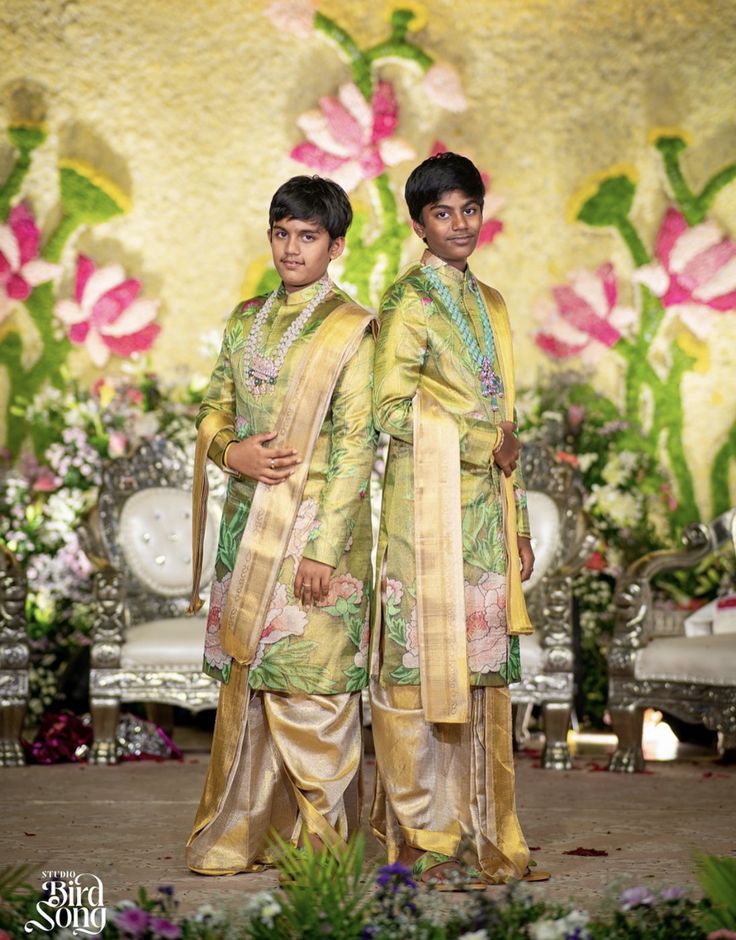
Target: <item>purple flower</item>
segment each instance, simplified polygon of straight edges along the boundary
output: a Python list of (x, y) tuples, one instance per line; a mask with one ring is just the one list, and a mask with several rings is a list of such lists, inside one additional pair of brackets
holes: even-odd
[(634, 887), (626, 890), (621, 894), (619, 900), (622, 910), (627, 911), (639, 906), (647, 906), (656, 903), (656, 898), (654, 894), (645, 887)]
[(115, 914), (113, 919), (116, 926), (126, 935), (133, 938), (138, 938), (144, 933), (149, 925), (150, 915), (145, 911), (137, 907), (133, 907), (119, 911)]
[(164, 918), (152, 917), (149, 925), (153, 936), (162, 940), (179, 940), (182, 934), (179, 926)]
[(660, 893), (662, 899), (668, 902), (674, 902), (682, 899), (685, 893), (683, 889), (677, 886), (671, 886), (663, 889)]
[(163, 885), (158, 887), (158, 892), (169, 897), (173, 897), (174, 893), (174, 887), (171, 885)]
[(416, 883), (411, 876), (411, 871), (400, 863), (397, 862), (390, 865), (385, 865), (380, 869), (376, 879), (378, 886), (384, 888), (391, 883), (396, 888), (402, 885), (413, 889), (416, 888)]

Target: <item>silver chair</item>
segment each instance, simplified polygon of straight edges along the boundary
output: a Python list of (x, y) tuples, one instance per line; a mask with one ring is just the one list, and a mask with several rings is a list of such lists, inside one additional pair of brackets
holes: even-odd
[[(129, 459), (114, 460), (105, 466), (99, 500), (86, 526), (87, 552), (95, 566), (94, 589), (96, 604), (91, 651), (90, 698), (94, 737), (90, 761), (107, 765), (117, 761), (115, 737), (121, 702), (137, 702), (168, 706), (180, 705), (194, 712), (216, 707), (219, 685), (201, 672), (205, 622), (204, 616), (184, 616), (191, 582), (191, 457), (166, 440), (157, 439), (145, 444)], [(219, 519), (215, 498), (210, 500), (202, 582), (205, 586), (213, 575)]]
[(736, 633), (728, 632), (691, 636), (685, 634), (684, 621), (688, 613), (658, 608), (653, 603), (653, 580), (663, 572), (692, 568), (713, 552), (736, 542), (736, 510), (732, 509), (709, 524), (698, 523), (687, 527), (681, 537), (685, 549), (653, 552), (635, 561), (617, 583), (614, 600), (616, 610), (613, 641), (608, 660), (609, 684), (609, 708), (618, 745), (609, 763), (610, 771), (632, 772), (643, 770), (642, 735), (643, 714), (645, 707), (655, 707), (685, 721), (702, 724), (718, 732), (720, 749), (736, 748)]
[(528, 722), (533, 705), (541, 705), (545, 737), (541, 766), (550, 769), (570, 769), (571, 759), (567, 738), (574, 698), (573, 599), (573, 578), (584, 566), (595, 546), (595, 538), (589, 531), (583, 507), (585, 494), (579, 472), (569, 464), (556, 460), (552, 449), (542, 442), (532, 441), (521, 447), (522, 467), (528, 494), (532, 543), (536, 558), (534, 575), (524, 586), (530, 617), (536, 629), (535, 635), (521, 637), (522, 679), (511, 687), (511, 698), (515, 708), (515, 736), (518, 744), (524, 744), (528, 737)]
[(7, 548), (0, 546), (0, 766), (8, 767), (25, 765), (25, 759), (20, 740), (29, 694), (29, 645), (25, 609), (27, 588), (25, 575), (19, 563)]

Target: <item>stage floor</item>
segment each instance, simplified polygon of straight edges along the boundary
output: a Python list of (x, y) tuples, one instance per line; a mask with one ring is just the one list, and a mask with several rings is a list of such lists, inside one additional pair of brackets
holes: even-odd
[[(638, 884), (654, 889), (674, 884), (697, 891), (692, 858), (699, 849), (711, 854), (736, 855), (736, 768), (719, 766), (711, 756), (650, 765), (647, 774), (628, 776), (600, 772), (606, 758), (578, 757), (575, 770), (565, 773), (539, 770), (532, 753), (517, 755), (518, 805), (523, 829), (540, 867), (552, 871), (551, 882), (529, 886), (529, 890), (548, 899), (570, 900), (590, 910), (623, 888)], [(40, 884), (42, 871), (57, 870), (95, 873), (102, 879), (106, 904), (134, 896), (140, 884), (153, 894), (160, 885), (173, 885), (183, 911), (191, 911), (205, 901), (219, 906), (239, 903), (246, 894), (277, 886), (275, 872), (219, 878), (198, 877), (185, 869), (182, 852), (197, 805), (207, 765), (206, 737), (187, 745), (183, 762), (127, 763), (113, 768), (81, 765), (38, 766), (0, 771), (2, 820), (0, 850), (1, 864), (28, 863), (38, 870), (28, 880)], [(382, 852), (366, 828), (368, 856), (378, 862)], [(578, 848), (605, 851), (605, 856), (564, 855)], [(370, 758), (366, 762), (368, 793), (375, 768)]]

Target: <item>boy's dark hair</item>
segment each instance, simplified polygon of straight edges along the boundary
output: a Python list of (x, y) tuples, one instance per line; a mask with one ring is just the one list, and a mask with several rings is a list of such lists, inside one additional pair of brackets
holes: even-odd
[(332, 240), (345, 236), (352, 221), (352, 209), (346, 192), (334, 181), (317, 176), (300, 175), (291, 178), (279, 187), (272, 199), (269, 210), (269, 228), (282, 219), (298, 219), (317, 223), (325, 229)]
[(422, 223), (422, 210), (429, 204), (438, 202), (442, 194), (455, 190), (460, 190), (483, 207), (485, 187), (479, 171), (469, 158), (452, 152), (444, 152), (427, 159), (413, 170), (408, 179), (405, 188), (405, 197), (411, 217), (415, 222)]

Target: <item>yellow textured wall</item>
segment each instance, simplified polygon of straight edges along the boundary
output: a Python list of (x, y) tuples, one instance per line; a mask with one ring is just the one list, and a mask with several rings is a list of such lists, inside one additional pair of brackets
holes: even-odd
[[(50, 136), (37, 152), (23, 191), (48, 229), (57, 201), (56, 162), (60, 153), (91, 161), (131, 194), (131, 212), (81, 233), (66, 249), (68, 272), (75, 252), (86, 251), (99, 261), (118, 260), (144, 283), (144, 294), (160, 298), (162, 332), (152, 351), (153, 365), (165, 371), (207, 372), (211, 363), (197, 351), (200, 333), (217, 325), (239, 297), (247, 267), (264, 255), (267, 202), (278, 183), (301, 169), (287, 154), (302, 137), (295, 119), (350, 76), (333, 46), (318, 36), (300, 38), (275, 30), (260, 0), (125, 0), (5, 0), (0, 13), (0, 55), (5, 89), (13, 80), (32, 78), (45, 88)], [(468, 110), (455, 114), (435, 108), (420, 88), (418, 75), (395, 63), (382, 70), (395, 83), (401, 110), (398, 133), (423, 158), (437, 137), (453, 148), (468, 150), (492, 177), (492, 190), (504, 196), (502, 236), (478, 254), (475, 270), (505, 293), (516, 325), (518, 370), (527, 378), (548, 363), (532, 340), (534, 307), (570, 270), (611, 260), (621, 273), (632, 270), (628, 254), (617, 233), (567, 222), (569, 201), (589, 176), (620, 162), (635, 168), (640, 181), (632, 218), (650, 247), (668, 199), (658, 154), (646, 139), (652, 126), (681, 126), (692, 138), (682, 163), (694, 190), (720, 166), (736, 160), (736, 4), (731, 0), (462, 0), (425, 0), (426, 26), (413, 37), (429, 54), (458, 68), (468, 101)], [(711, 370), (687, 376), (688, 414), (685, 433), (694, 469), (701, 471), (733, 421), (736, 396), (736, 315), (721, 315), (710, 339)], [(319, 7), (367, 45), (387, 34), (383, 0), (320, 0)], [(736, 234), (736, 184), (720, 193), (711, 213), (728, 233)], [(615, 356), (602, 365), (601, 387), (613, 395), (619, 392)], [(401, 163), (390, 171), (395, 184), (402, 184), (413, 162)], [(696, 484), (704, 513), (709, 501), (702, 472)], [(74, 351), (75, 369), (91, 373), (84, 352)], [(0, 179), (10, 158), (9, 146), (0, 144)], [(406, 260), (418, 252), (416, 243), (408, 242)]]

